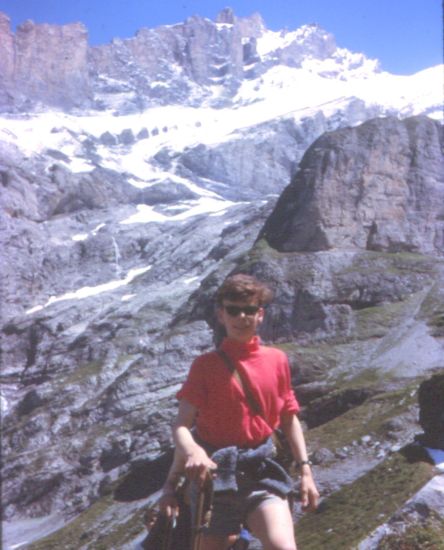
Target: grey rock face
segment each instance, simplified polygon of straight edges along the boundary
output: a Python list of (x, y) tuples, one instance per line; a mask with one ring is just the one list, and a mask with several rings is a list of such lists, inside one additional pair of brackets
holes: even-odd
[(294, 173), (298, 162), (302, 155), (306, 141), (303, 137), (300, 141), (294, 136), (296, 124), (289, 120), (273, 124), (267, 124), (262, 128), (258, 127), (252, 135), (241, 136), (227, 143), (212, 147), (201, 145), (195, 147), (185, 152), (179, 156), (176, 170), (178, 174), (192, 179), (198, 182), (205, 178), (215, 181), (209, 188), (229, 200), (248, 200), (252, 198), (261, 198), (274, 194), (282, 188), (282, 183), (288, 179), (288, 175)]
[(8, 81), (12, 79), (14, 68), (13, 52), (14, 44), (14, 37), (10, 27), (10, 19), (5, 14), (0, 12), (0, 36), (3, 38), (0, 41), (0, 70), (6, 81)]
[(0, 65), (1, 83), (0, 88), (5, 101), (2, 106), (11, 107), (15, 105), (23, 110), (31, 101), (68, 108), (86, 106), (91, 97), (89, 82), (87, 58), (87, 32), (83, 24), (58, 25), (38, 25), (29, 20), (18, 27), (15, 36), (10, 32), (9, 19), (1, 13), (0, 34), (0, 41), (2, 49), (2, 60)]
[[(162, 104), (176, 102), (184, 104), (190, 102), (190, 95), (195, 96), (194, 101), (201, 102), (208, 94), (206, 87), (215, 85), (224, 87), (228, 98), (234, 94), (243, 78), (244, 52), (241, 27), (237, 23), (237, 19), (232, 15), (229, 23), (224, 22), (219, 24), (196, 16), (188, 18), (184, 23), (168, 27), (140, 30), (134, 38), (125, 40), (114, 40), (112, 44), (91, 49), (92, 73), (98, 76), (95, 86), (99, 91), (99, 95), (105, 97), (110, 93), (124, 93), (130, 91), (139, 99), (139, 106), (151, 102), (158, 102)], [(106, 87), (108, 78), (118, 82), (114, 91)]]
[(308, 27), (296, 38), (283, 47), (270, 52), (262, 58), (257, 53), (257, 41), (267, 30), (259, 14), (246, 18), (238, 18), (229, 10), (223, 10), (215, 22), (196, 16), (190, 17), (183, 23), (151, 29), (142, 29), (131, 39), (116, 39), (107, 45), (88, 47), (86, 29), (80, 24), (59, 26), (38, 24), (28, 21), (19, 27), (15, 35), (11, 32), (9, 18), (4, 14), (0, 14), (0, 77), (0, 109), (4, 111), (25, 111), (37, 106), (46, 105), (72, 110), (81, 107), (101, 109), (117, 108), (120, 113), (138, 112), (149, 105), (173, 103), (199, 105), (212, 95), (213, 86), (222, 91), (211, 102), (219, 106), (229, 104), (244, 80), (256, 78), (277, 64), (297, 68), (306, 57), (324, 60), (337, 51), (333, 36), (314, 25)]
[(356, 128), (322, 136), (308, 150), (292, 183), (284, 192), (261, 234), (272, 246), (281, 251), (309, 251), (336, 249), (361, 249), (394, 252), (408, 251), (442, 255), (444, 250), (443, 206), (444, 202), (443, 183), (442, 129), (439, 123), (420, 117), (401, 121), (392, 118), (370, 121)]

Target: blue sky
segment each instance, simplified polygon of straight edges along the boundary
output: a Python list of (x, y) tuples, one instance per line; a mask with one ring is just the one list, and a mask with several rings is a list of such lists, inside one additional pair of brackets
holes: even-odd
[(317, 23), (335, 36), (338, 45), (380, 60), (383, 70), (398, 74), (409, 74), (443, 62), (443, 32), (441, 0), (260, 0), (256, 1), (238, 0), (70, 0), (0, 0), (0, 10), (10, 16), (13, 32), (17, 25), (28, 19), (41, 23), (63, 24), (80, 20), (87, 27), (91, 45), (108, 43), (113, 37), (130, 38), (140, 28), (182, 22), (190, 15), (199, 15), (214, 19), (219, 11), (227, 6), (232, 7), (236, 15), (242, 17), (250, 15), (256, 11), (261, 13), (267, 27), (272, 30), (286, 28), (293, 30), (305, 23)]

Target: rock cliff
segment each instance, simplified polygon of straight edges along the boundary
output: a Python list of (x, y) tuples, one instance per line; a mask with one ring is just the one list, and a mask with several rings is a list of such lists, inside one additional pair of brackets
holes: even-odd
[(405, 122), (389, 118), (383, 121), (372, 120), (358, 127), (324, 135), (313, 143), (307, 152), (292, 183), (281, 196), (272, 215), (264, 228), (262, 235), (272, 247), (284, 252), (358, 248), (368, 250), (395, 252), (416, 252), (442, 256), (444, 252), (444, 233), (443, 216), (444, 200), (443, 189), (442, 130), (440, 125), (424, 119), (411, 119)]
[(69, 108), (87, 105), (91, 98), (87, 59), (88, 53), (87, 30), (82, 24), (71, 24), (62, 26), (45, 24), (41, 25), (28, 21), (18, 27), (15, 36), (11, 33), (9, 20), (4, 14), (0, 14), (0, 40), (2, 51), (2, 60), (0, 64), (2, 108), (15, 105), (22, 110), (26, 110), (36, 103), (56, 105), (62, 108)]

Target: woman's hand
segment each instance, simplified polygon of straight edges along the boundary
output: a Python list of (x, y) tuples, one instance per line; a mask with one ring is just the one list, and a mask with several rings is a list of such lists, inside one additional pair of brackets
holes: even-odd
[(158, 505), (160, 512), (168, 517), (177, 517), (179, 513), (179, 506), (177, 498), (174, 493), (170, 490), (165, 490), (158, 501)]
[(301, 477), (301, 499), (302, 509), (305, 511), (314, 511), (318, 507), (319, 499), (319, 493), (317, 489), (312, 475), (310, 466), (302, 466)]
[(210, 459), (204, 449), (196, 444), (187, 456), (184, 468), (186, 477), (191, 481), (195, 481), (201, 486), (203, 485), (208, 474), (217, 469), (217, 464)]

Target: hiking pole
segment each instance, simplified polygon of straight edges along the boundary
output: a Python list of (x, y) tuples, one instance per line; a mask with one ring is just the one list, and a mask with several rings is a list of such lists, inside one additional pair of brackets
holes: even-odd
[(199, 486), (193, 521), (191, 550), (202, 550), (202, 541), (203, 537), (202, 528), (209, 520), (209, 516), (211, 508), (212, 488), (212, 479), (209, 473), (207, 474), (203, 484)]

